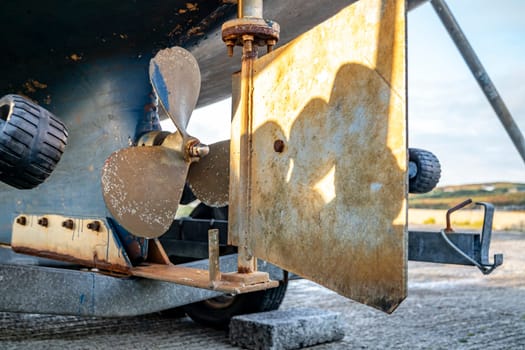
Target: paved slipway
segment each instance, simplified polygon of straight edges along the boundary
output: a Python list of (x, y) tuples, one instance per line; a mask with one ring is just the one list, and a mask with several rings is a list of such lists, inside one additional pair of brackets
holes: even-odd
[[(493, 251), (505, 253), (505, 264), (489, 276), (483, 276), (475, 268), (417, 263), (409, 263), (409, 296), (391, 316), (348, 300), (324, 288), (305, 280), (292, 281), (282, 308), (315, 307), (341, 312), (347, 335), (341, 342), (319, 345), (311, 349), (525, 349), (525, 234), (500, 233), (494, 235)], [(178, 318), (169, 318), (156, 315), (115, 319), (104, 319), (0, 313), (0, 349), (43, 349), (47, 348), (96, 349), (236, 349), (230, 345), (225, 332), (199, 326), (186, 317)]]

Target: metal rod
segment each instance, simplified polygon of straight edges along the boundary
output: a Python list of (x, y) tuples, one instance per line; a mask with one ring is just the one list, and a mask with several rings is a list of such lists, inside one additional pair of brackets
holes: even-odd
[(263, 0), (238, 0), (238, 18), (250, 17), (259, 18), (263, 18)]
[(468, 205), (472, 203), (472, 199), (467, 199), (459, 204), (447, 210), (446, 215), (446, 225), (445, 232), (454, 232), (454, 231), (451, 226), (450, 215), (454, 212), (463, 208)]
[(500, 120), (523, 160), (525, 163), (525, 140), (518, 126), (512, 117), (509, 111), (490, 78), (467, 39), (453, 15), (451, 11), (444, 0), (431, 0), (432, 5), (464, 59), (468, 66)]
[(219, 261), (219, 229), (209, 229), (208, 232), (208, 237), (209, 259), (209, 278), (212, 285), (216, 282), (221, 281), (221, 275)]
[[(239, 182), (241, 197), (238, 204), (242, 210), (246, 213), (248, 220), (242, 220), (238, 234), (239, 238), (238, 255), (238, 273), (251, 273), (257, 271), (257, 260), (254, 256), (253, 251), (253, 237), (249, 234), (250, 222), (249, 222), (251, 206), (250, 190), (251, 178), (251, 158), (252, 136), (253, 88), (254, 63), (258, 56), (257, 46), (255, 42), (255, 37), (251, 34), (242, 35), (243, 56), (242, 54), (240, 98), (241, 118), (240, 132), (241, 136), (240, 145), (240, 151)], [(238, 0), (238, 17), (241, 19), (245, 17), (258, 18), (262, 18), (263, 14), (263, 0)], [(270, 46), (276, 43), (268, 44)]]
[[(257, 46), (253, 45), (253, 36), (245, 35), (243, 38), (243, 52), (241, 68), (241, 94), (240, 98), (241, 114), (241, 122), (240, 131), (241, 135), (240, 148), (240, 190), (241, 196), (239, 205), (249, 218), (250, 206), (251, 201), (249, 197), (250, 192), (249, 188), (251, 181), (251, 163), (252, 107), (253, 98), (252, 94), (253, 90), (253, 66), (257, 56)], [(238, 265), (238, 272), (243, 273), (249, 273), (256, 270), (256, 263), (252, 251), (253, 245), (250, 238), (249, 231), (250, 223), (243, 219), (243, 223), (239, 230)]]

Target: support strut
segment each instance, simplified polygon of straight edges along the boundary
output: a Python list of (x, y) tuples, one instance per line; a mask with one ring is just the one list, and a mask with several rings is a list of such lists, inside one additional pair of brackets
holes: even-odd
[(519, 128), (490, 78), (455, 18), (444, 0), (431, 0), (432, 5), (465, 61), (500, 120), (524, 162), (525, 162), (525, 140)]
[[(269, 53), (279, 38), (280, 27), (276, 22), (263, 20), (263, 0), (238, 0), (238, 18), (227, 22), (222, 27), (222, 37), (228, 49), (228, 54), (231, 58), (235, 46), (241, 46), (243, 51), (241, 70), (241, 85), (240, 106), (241, 110), (240, 171), (240, 193), (244, 193), (238, 204), (245, 212), (249, 211), (250, 203), (249, 192), (251, 162), (252, 126), (253, 81), (254, 63), (258, 56), (258, 46), (266, 46)], [(238, 273), (251, 273), (256, 271), (257, 264), (253, 252), (253, 244), (250, 240), (248, 232), (249, 223), (245, 223), (239, 229), (238, 235), (240, 244), (238, 248)]]

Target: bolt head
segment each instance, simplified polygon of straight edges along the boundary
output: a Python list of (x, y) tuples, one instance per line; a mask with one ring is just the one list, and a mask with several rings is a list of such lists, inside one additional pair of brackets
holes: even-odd
[(27, 218), (24, 216), (22, 216), (18, 218), (17, 217), (16, 222), (18, 224), (24, 226), (27, 224)]
[(74, 228), (74, 224), (73, 220), (69, 219), (67, 220), (65, 220), (62, 224), (63, 227), (71, 230)]
[(284, 151), (285, 145), (284, 141), (279, 139), (275, 141), (273, 147), (274, 147), (274, 151), (278, 153), (282, 153)]
[(99, 221), (94, 221), (87, 224), (87, 228), (93, 231), (97, 231), (97, 233), (100, 229), (100, 225), (101, 226)]
[(48, 219), (45, 217), (43, 217), (38, 220), (38, 225), (45, 227), (49, 226), (48, 225)]

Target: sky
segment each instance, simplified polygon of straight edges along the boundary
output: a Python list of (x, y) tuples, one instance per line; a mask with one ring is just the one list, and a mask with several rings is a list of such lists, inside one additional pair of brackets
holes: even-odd
[[(525, 165), (500, 122), (431, 6), (429, 2), (408, 13), (408, 115), (409, 147), (422, 148), (433, 152), (440, 161), (442, 170), (439, 186), (489, 182), (508, 181), (525, 183)], [(491, 0), (447, 0), (448, 4), (521, 130), (525, 133), (525, 0), (506, 0), (498, 2)], [(206, 144), (229, 138), (229, 124), (232, 100), (228, 99), (199, 109), (194, 112), (187, 130)], [(165, 130), (175, 130), (168, 120), (162, 124)]]

